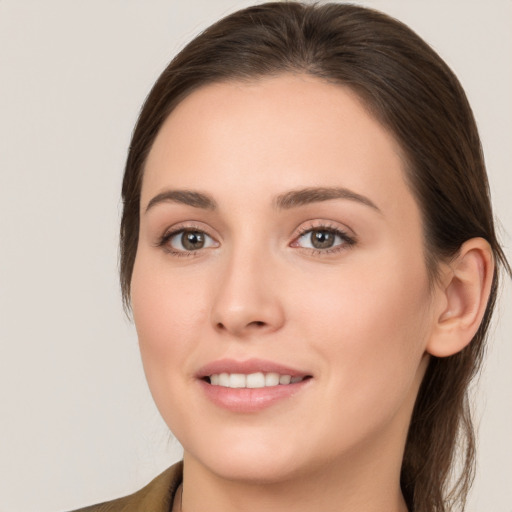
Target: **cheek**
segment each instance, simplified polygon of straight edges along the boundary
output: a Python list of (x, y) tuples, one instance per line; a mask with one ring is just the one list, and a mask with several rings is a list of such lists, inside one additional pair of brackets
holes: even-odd
[(422, 266), (418, 265), (416, 269), (410, 266), (383, 265), (372, 269), (367, 267), (360, 273), (353, 268), (338, 279), (323, 283), (324, 293), (313, 295), (313, 291), (303, 295), (313, 298), (298, 313), (298, 317), (316, 320), (302, 323), (302, 330), (310, 340), (314, 340), (314, 347), (321, 360), (330, 362), (325, 368), (333, 397), (342, 395), (346, 401), (344, 411), (350, 404), (355, 415), (374, 414), (376, 418), (380, 413), (393, 414), (409, 396), (414, 396), (421, 374), (420, 366), (430, 326), (430, 299), (428, 281)]
[(140, 348), (146, 375), (151, 386), (155, 379), (168, 380), (177, 374), (172, 368), (179, 367), (198, 343), (207, 313), (205, 302), (206, 287), (197, 285), (191, 275), (169, 272), (168, 268), (157, 259), (147, 257), (142, 250), (136, 260), (132, 280), (132, 309), (138, 335)]
[(391, 256), (388, 263), (381, 257), (378, 264), (368, 265), (363, 261), (360, 265), (353, 265), (322, 275), (317, 275), (314, 280), (302, 280), (301, 293), (295, 296), (302, 298), (302, 306), (296, 317), (310, 319), (319, 318), (318, 322), (312, 322), (312, 326), (319, 327), (330, 334), (329, 338), (339, 336), (348, 343), (360, 346), (363, 339), (373, 340), (372, 345), (389, 344), (392, 333), (396, 335), (396, 341), (410, 339), (412, 342), (428, 323), (430, 298), (427, 274), (421, 262), (393, 263)]
[(183, 376), (189, 358), (200, 351), (199, 341), (202, 337), (202, 331), (206, 315), (205, 300), (206, 286), (199, 286), (190, 276), (186, 277), (181, 273), (170, 272), (167, 266), (156, 258), (148, 256), (142, 250), (137, 256), (134, 268), (131, 288), (133, 317), (136, 325), (142, 361), (147, 381), (155, 403), (165, 421), (175, 434), (181, 433), (179, 438), (182, 439), (188, 428), (186, 411), (190, 409), (190, 405), (186, 400), (190, 375)]

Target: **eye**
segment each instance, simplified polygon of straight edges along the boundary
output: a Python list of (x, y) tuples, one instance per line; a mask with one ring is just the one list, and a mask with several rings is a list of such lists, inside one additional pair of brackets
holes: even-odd
[(170, 251), (176, 253), (197, 251), (201, 249), (218, 246), (217, 242), (211, 237), (203, 231), (192, 229), (179, 229), (181, 230), (169, 233), (164, 236), (161, 242), (161, 245), (167, 245)]
[(292, 245), (292, 246), (326, 252), (330, 252), (334, 250), (340, 249), (345, 246), (350, 246), (354, 244), (355, 240), (344, 232), (338, 229), (323, 227), (319, 227), (306, 230), (300, 235)]

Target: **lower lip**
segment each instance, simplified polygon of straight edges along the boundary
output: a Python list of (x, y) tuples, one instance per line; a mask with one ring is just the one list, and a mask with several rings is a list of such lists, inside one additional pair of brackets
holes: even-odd
[(310, 378), (297, 383), (285, 385), (281, 385), (259, 388), (232, 388), (209, 384), (209, 383), (201, 379), (199, 382), (208, 399), (221, 408), (227, 409), (233, 412), (245, 413), (256, 412), (264, 409), (284, 400), (289, 399), (304, 389), (312, 379)]

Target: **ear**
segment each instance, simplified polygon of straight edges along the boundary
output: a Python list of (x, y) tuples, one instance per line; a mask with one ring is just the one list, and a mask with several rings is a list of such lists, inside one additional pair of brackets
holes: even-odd
[(469, 344), (478, 330), (487, 306), (494, 273), (494, 262), (492, 250), (488, 242), (481, 238), (474, 238), (465, 242), (461, 247), (456, 257), (441, 269), (442, 275), (436, 291), (434, 328), (425, 350), (430, 354), (437, 357), (447, 357), (460, 351)]

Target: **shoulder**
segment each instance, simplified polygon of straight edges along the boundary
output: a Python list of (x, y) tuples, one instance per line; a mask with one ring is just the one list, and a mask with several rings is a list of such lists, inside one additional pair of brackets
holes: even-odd
[(137, 512), (141, 511), (154, 512), (169, 512), (176, 491), (181, 482), (183, 469), (181, 461), (168, 469), (159, 475), (143, 488), (136, 492), (130, 495), (110, 501), (90, 506), (73, 511), (75, 512)]

